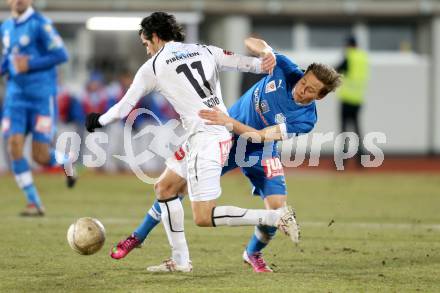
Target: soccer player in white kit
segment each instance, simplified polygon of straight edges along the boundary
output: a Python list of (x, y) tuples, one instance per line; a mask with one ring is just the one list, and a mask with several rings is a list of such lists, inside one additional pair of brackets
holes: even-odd
[[(232, 206), (216, 206), (215, 201), (221, 194), (220, 178), (223, 164), (227, 160), (232, 143), (230, 133), (224, 126), (208, 125), (198, 115), (200, 110), (216, 107), (227, 114), (227, 110), (223, 102), (220, 87), (219, 72), (230, 70), (258, 73), (270, 72), (276, 64), (274, 53), (268, 51), (262, 59), (237, 55), (214, 46), (205, 46), (197, 44), (186, 44), (178, 41), (183, 40), (182, 29), (173, 16), (162, 12), (156, 12), (142, 20), (140, 33), (142, 42), (152, 57), (142, 65), (136, 74), (133, 83), (121, 101), (103, 114), (93, 113), (87, 117), (86, 126), (91, 133), (98, 128), (127, 116), (141, 98), (153, 91), (159, 92), (169, 101), (180, 116), (188, 137), (185, 147), (186, 151), (187, 177), (188, 191), (195, 223), (199, 226), (209, 227), (218, 226), (254, 226), (260, 224), (277, 227), (290, 237), (294, 242), (298, 242), (298, 228), (293, 211), (290, 207), (274, 210), (245, 209)], [(163, 193), (156, 189), (156, 194), (162, 211), (161, 218), (172, 249), (172, 262), (166, 265), (177, 271), (191, 271), (192, 268), (184, 232), (184, 211), (178, 195)]]

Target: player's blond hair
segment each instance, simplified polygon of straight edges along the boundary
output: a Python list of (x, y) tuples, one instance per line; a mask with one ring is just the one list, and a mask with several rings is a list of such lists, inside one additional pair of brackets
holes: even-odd
[(323, 97), (334, 90), (341, 85), (342, 80), (341, 79), (341, 74), (337, 73), (335, 69), (325, 64), (319, 63), (311, 63), (308, 67), (305, 73), (311, 72), (315, 75), (317, 79), (321, 81), (324, 85), (319, 94), (319, 96)]

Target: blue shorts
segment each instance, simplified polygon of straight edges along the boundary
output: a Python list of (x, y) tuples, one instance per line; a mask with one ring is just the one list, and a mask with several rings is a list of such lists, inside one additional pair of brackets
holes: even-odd
[(2, 128), (3, 134), (6, 139), (12, 135), (19, 134), (26, 135), (31, 133), (34, 141), (37, 141), (43, 143), (52, 143), (53, 138), (56, 130), (55, 123), (56, 125), (57, 110), (55, 106), (56, 103), (55, 99), (51, 97), (46, 99), (33, 99), (29, 101), (24, 101), (20, 99), (13, 99), (16, 97), (9, 96), (5, 102), (2, 123)]
[[(272, 154), (272, 156), (263, 158), (263, 148), (252, 148), (251, 150), (247, 150), (244, 156), (244, 161), (248, 162), (252, 156), (258, 157), (258, 160), (255, 165), (247, 167), (241, 167), (242, 172), (250, 181), (253, 187), (253, 194), (259, 196), (264, 199), (266, 197), (272, 195), (287, 195), (287, 190), (283, 168), (279, 156)], [(226, 163), (222, 170), (222, 175), (238, 167), (236, 159), (236, 144), (234, 141), (227, 164)]]

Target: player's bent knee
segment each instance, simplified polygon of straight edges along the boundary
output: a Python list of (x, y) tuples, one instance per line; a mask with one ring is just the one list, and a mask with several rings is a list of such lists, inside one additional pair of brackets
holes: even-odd
[(268, 196), (264, 199), (265, 203), (266, 209), (278, 209), (283, 207), (287, 204), (286, 199), (287, 197), (284, 195), (270, 195), (272, 196)]
[(184, 179), (178, 180), (180, 179), (174, 179), (170, 180), (160, 180), (154, 185), (154, 189), (156, 194), (156, 197), (161, 200), (168, 199), (176, 196), (177, 195), (182, 194), (184, 193), (180, 192), (186, 190), (186, 182)]
[(275, 210), (283, 207), (286, 205), (286, 202), (278, 202), (276, 203), (271, 205), (270, 208), (271, 209)]
[(173, 192), (172, 184), (168, 184), (161, 181), (158, 181), (154, 186), (154, 188), (157, 198), (162, 200), (170, 198), (177, 195), (175, 194), (177, 193)]
[(160, 200), (161, 199), (165, 199), (162, 196), (163, 189), (161, 185), (161, 182), (160, 181), (154, 184), (154, 190), (157, 198)]

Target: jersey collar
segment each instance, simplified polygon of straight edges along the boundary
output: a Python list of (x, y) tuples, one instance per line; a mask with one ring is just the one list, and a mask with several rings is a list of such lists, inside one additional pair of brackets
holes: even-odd
[(168, 45), (172, 45), (176, 43), (176, 42), (171, 40), (171, 41), (166, 42), (164, 45), (164, 47)]
[(32, 15), (34, 12), (34, 10), (32, 6), (29, 6), (25, 12), (16, 18), (15, 19), (17, 24), (22, 23), (29, 19)]
[(304, 104), (300, 103), (297, 102), (293, 99), (296, 105), (301, 106), (299, 107), (303, 107), (311, 105), (314, 101), (312, 101), (308, 103)]

